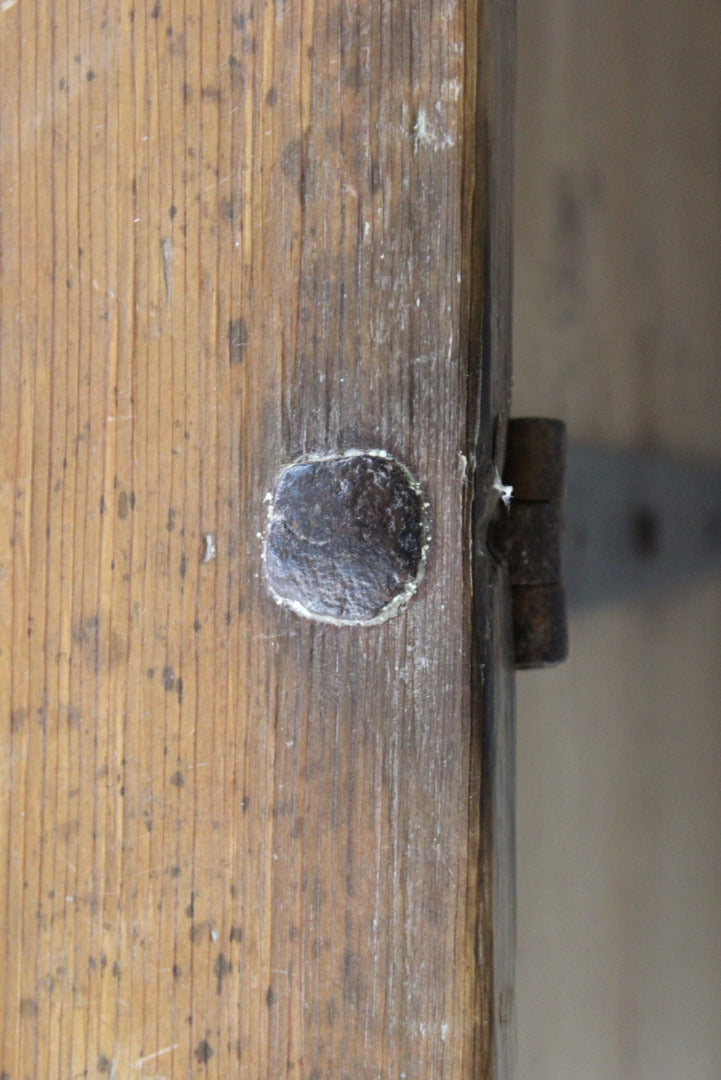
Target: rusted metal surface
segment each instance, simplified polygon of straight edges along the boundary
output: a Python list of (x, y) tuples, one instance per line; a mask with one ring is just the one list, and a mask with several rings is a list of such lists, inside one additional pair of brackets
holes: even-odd
[(406, 468), (382, 451), (349, 453), (295, 462), (282, 471), (271, 502), (265, 557), (267, 580), (274, 597), (303, 616), (345, 624), (379, 622), (397, 612), (413, 593), (424, 559), (427, 534), (423, 495)]
[(501, 511), (502, 517), (494, 524), (492, 545), (501, 559), (507, 563), (511, 580), (514, 585), (525, 586), (551, 584), (561, 581), (561, 546), (559, 542), (563, 527), (563, 509), (560, 501), (545, 503), (512, 501), (508, 513)]
[(564, 494), (566, 447), (566, 427), (560, 420), (532, 417), (528, 418), (515, 418), (509, 421), (507, 436), (507, 448), (504, 469), (504, 482), (513, 486), (515, 501), (545, 502), (562, 499)]
[(507, 512), (502, 506), (489, 534), (489, 542), (497, 557), (507, 565), (510, 580), (515, 666), (521, 668), (544, 667), (558, 663), (566, 658), (568, 650), (566, 603), (562, 569), (566, 435), (565, 425), (561, 421), (536, 418), (511, 420), (508, 427), (508, 446), (503, 482), (514, 490)]
[(568, 644), (565, 591), (560, 583), (550, 585), (512, 586), (511, 591), (515, 664), (517, 668), (536, 668), (554, 665), (564, 660), (568, 651)]

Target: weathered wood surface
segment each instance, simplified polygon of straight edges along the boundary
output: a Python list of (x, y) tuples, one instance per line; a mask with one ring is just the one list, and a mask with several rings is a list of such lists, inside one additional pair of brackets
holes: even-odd
[[(0, 468), (0, 1072), (4, 1080), (88, 1077), (404, 1078), (418, 1080), (506, 1075), (510, 1058), (512, 898), (494, 831), (509, 837), (509, 771), (494, 767), (508, 737), (503, 627), (505, 607), (496, 569), (480, 556), (473, 627), (472, 494), (487, 492), (486, 473), (474, 484), (474, 444), (488, 454), (506, 408), (509, 156), (501, 80), (510, 42), (510, 6), (480, 2), (231, 4), (220, 0), (74, 5), (0, 4)], [(383, 447), (409, 466), (427, 495), (432, 536), (425, 579), (405, 612), (380, 627), (314, 625), (277, 606), (266, 592), (260, 559), (266, 492), (293, 456), (352, 447)]]

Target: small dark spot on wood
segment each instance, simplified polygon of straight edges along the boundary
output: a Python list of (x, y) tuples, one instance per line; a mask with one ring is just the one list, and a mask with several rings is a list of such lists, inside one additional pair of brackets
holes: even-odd
[(221, 951), (214, 962), (214, 970), (217, 980), (216, 992), (220, 995), (222, 991), (222, 982), (226, 975), (231, 973), (232, 965)]
[(193, 87), (188, 83), (184, 81), (182, 88), (183, 101), (187, 104), (190, 100), (192, 96), (193, 92)]
[(271, 86), (266, 95), (265, 101), (266, 107), (273, 108), (276, 104), (278, 99), (278, 95), (275, 86)]
[(169, 868), (169, 876), (174, 879), (176, 879), (180, 876), (182, 872), (181, 867), (177, 865), (174, 865)]
[(231, 364), (235, 363), (239, 364), (243, 362), (248, 340), (247, 326), (243, 317), (229, 319), (228, 334), (229, 358)]
[(128, 517), (129, 507), (129, 502), (127, 494), (124, 490), (119, 493), (117, 503), (117, 513), (119, 519), (124, 520)]
[(172, 968), (172, 976), (174, 980), (178, 979), (182, 973), (182, 970), (178, 964), (174, 964)]
[(242, 1045), (240, 1040), (238, 1038), (234, 1045), (235, 1054), (238, 1061), (242, 1060)]
[(195, 633), (198, 633), (200, 630), (202, 625), (199, 619), (196, 618), (194, 621), (193, 628)]
[(172, 25), (169, 25), (166, 29), (166, 36), (170, 39), (173, 35), (173, 29)]
[(158, 0), (156, 2), (151, 10), (150, 14), (153, 19), (159, 19), (161, 12), (161, 6)]
[(244, 31), (246, 21), (245, 16), (241, 13), (235, 13), (232, 20), (235, 28), (240, 31)]
[(184, 579), (186, 575), (186, 555), (184, 551), (181, 554), (179, 570), (180, 575), (181, 579)]
[(130, 509), (133, 510), (135, 509), (136, 501), (135, 493), (131, 491), (129, 499), (130, 505)]
[(155, 667), (151, 667), (146, 670), (146, 675), (149, 680), (153, 680), (155, 673)]
[(104, 1055), (100, 1055), (98, 1058), (97, 1066), (99, 1073), (110, 1073), (112, 1068), (112, 1061)]
[(178, 677), (176, 684), (176, 688), (178, 701), (178, 705), (182, 705), (183, 699), (183, 682), (182, 677)]
[(86, 73), (86, 79), (89, 83), (95, 79), (95, 72), (91, 69), (89, 69)]
[(184, 786), (185, 782), (184, 776), (182, 772), (179, 770), (177, 770), (170, 779), (170, 783), (177, 788), (180, 788)]
[(241, 809), (244, 814), (247, 811), (250, 801), (247, 795), (242, 798), (241, 803)]
[(280, 155), (279, 162), (281, 173), (287, 178), (293, 182), (298, 182), (301, 176), (303, 157), (303, 140), (300, 138), (295, 138), (287, 143)]
[(241, 942), (243, 939), (243, 931), (242, 927), (236, 926), (231, 926), (230, 932), (229, 939), (231, 943), (236, 942)]
[(266, 995), (266, 1003), (268, 1008), (272, 1008), (276, 1004), (277, 1000), (277, 996), (271, 985), (269, 986)]
[(102, 516), (105, 511), (105, 507), (106, 507), (104, 495), (101, 495), (100, 500), (99, 507), (99, 511)]
[(175, 684), (175, 676), (173, 668), (169, 665), (165, 665), (163, 669), (162, 676), (163, 687), (167, 691), (172, 690)]
[(175, 529), (175, 522), (176, 510), (172, 508), (168, 508), (168, 512), (166, 528), (169, 533)]
[(202, 88), (202, 97), (204, 101), (218, 103), (221, 99), (221, 94), (219, 88), (211, 86), (207, 86)]
[(196, 1048), (195, 1053), (198, 1063), (203, 1064), (207, 1064), (214, 1052), (212, 1047), (207, 1039), (203, 1039)]
[(194, 916), (194, 893), (191, 892), (190, 900), (189, 904), (185, 907), (185, 916), (192, 919)]
[(10, 711), (10, 729), (11, 733), (18, 733), (24, 729), (26, 712), (24, 706)]
[(344, 958), (343, 999), (346, 1004), (355, 1008), (365, 995), (365, 987), (362, 975), (362, 965), (360, 955), (350, 950), (346, 950)]
[(186, 37), (184, 33), (179, 34), (181, 35), (170, 37), (168, 44), (168, 50), (171, 56), (184, 56), (186, 49)]
[(19, 1010), (22, 1017), (36, 1016), (38, 1009), (37, 1001), (33, 998), (22, 998), (20, 1002)]

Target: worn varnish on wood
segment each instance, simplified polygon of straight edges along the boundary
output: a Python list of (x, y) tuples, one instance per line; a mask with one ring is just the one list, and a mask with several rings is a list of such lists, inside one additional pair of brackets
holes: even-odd
[[(4, 1080), (87, 1077), (403, 1078), (421, 1080), (506, 1075), (511, 1056), (512, 877), (508, 855), (512, 731), (508, 721), (506, 600), (501, 573), (481, 551), (473, 575), (473, 489), (480, 542), (491, 454), (501, 454), (507, 394), (510, 6), (473, 0), (374, 2), (32, 4), (0, 4), (0, 817), (0, 1072)], [(299, 454), (381, 447), (409, 467), (427, 498), (431, 538), (424, 580), (402, 614), (378, 627), (313, 625), (273, 602), (261, 574), (267, 495), (282, 467)]]

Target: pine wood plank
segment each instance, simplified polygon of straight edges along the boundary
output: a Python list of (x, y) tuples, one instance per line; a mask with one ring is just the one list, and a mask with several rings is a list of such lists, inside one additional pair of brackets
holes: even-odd
[[(511, 37), (508, 5), (452, 0), (429, 4), (179, 2), (37, 5), (18, 0), (0, 10), (0, 502), (1, 708), (0, 1069), (4, 1078), (144, 1077), (457, 1078), (503, 1075), (512, 1004), (499, 944), (513, 908), (495, 864), (513, 826), (501, 825), (512, 776), (494, 767), (508, 719), (503, 582), (481, 552), (473, 592), (473, 493), (485, 501), (490, 456), (501, 454), (507, 392), (509, 146), (498, 133), (509, 104), (499, 87)], [(267, 494), (281, 468), (298, 454), (351, 448), (385, 448), (412, 469), (428, 501), (432, 537), (424, 581), (404, 613), (379, 627), (342, 628), (305, 622), (269, 598), (260, 561)], [(484, 469), (473, 475), (477, 442)]]

